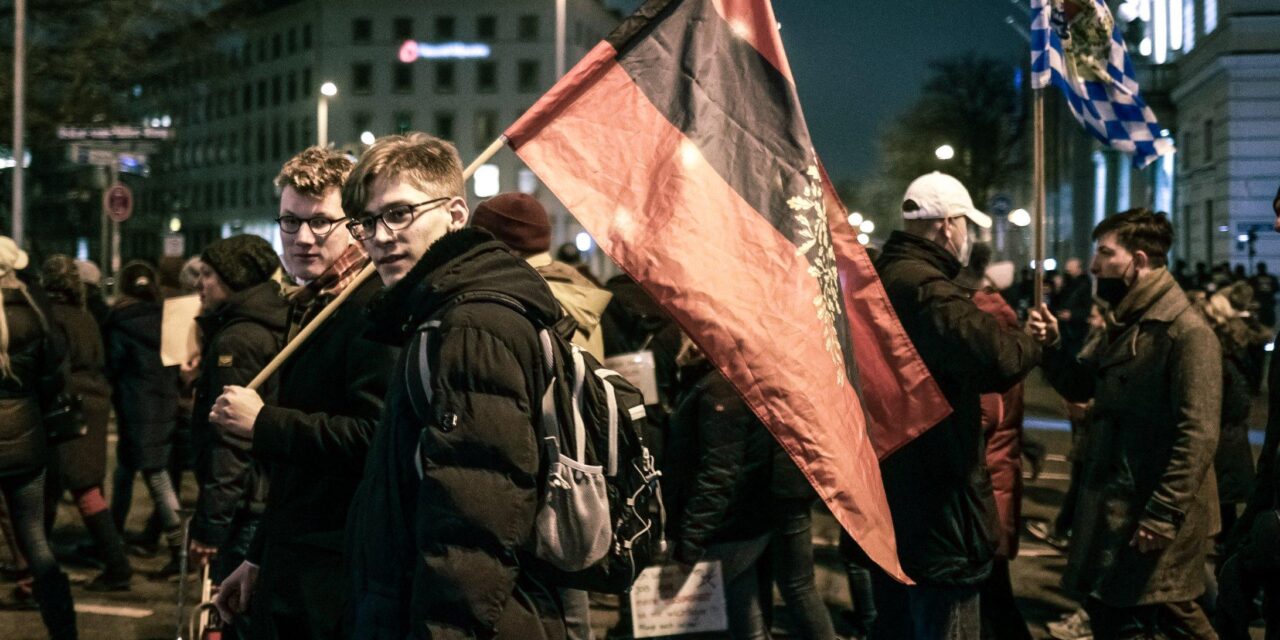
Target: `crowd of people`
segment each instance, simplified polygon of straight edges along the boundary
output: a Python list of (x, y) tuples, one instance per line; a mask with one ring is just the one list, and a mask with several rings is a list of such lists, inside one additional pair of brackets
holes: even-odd
[[(38, 265), (10, 239), (0, 237), (0, 517), (20, 590), (37, 605), (51, 639), (77, 638), (72, 590), (48, 541), (58, 501), (69, 491), (91, 542), (72, 552), (96, 558), (104, 568), (84, 589), (105, 593), (131, 590), (130, 550), (168, 551), (170, 562), (151, 579), (171, 580), (188, 565), (209, 570), (224, 638), (592, 638), (591, 594), (541, 552), (550, 459), (543, 432), (557, 370), (547, 359), (551, 330), (587, 362), (644, 353), (654, 390), (644, 401), (644, 439), (661, 472), (667, 546), (660, 560), (687, 568), (711, 559), (722, 566), (729, 638), (770, 638), (775, 584), (782, 597), (792, 637), (834, 640), (836, 628), (815, 585), (812, 525), (817, 493), (736, 391), (673, 320), (625, 274), (601, 284), (586, 268), (551, 256), (551, 222), (536, 198), (504, 193), (468, 209), (459, 154), (449, 142), (414, 132), (379, 139), (356, 161), (332, 149), (310, 147), (285, 163), (277, 178), (282, 255), (256, 235), (216, 240), (192, 260), (125, 264), (108, 292), (95, 266), (56, 254)], [(1073, 426), (1072, 482), (1059, 517), (1032, 532), (1068, 552), (1065, 588), (1083, 607), (1054, 630), (1074, 638), (1242, 638), (1263, 611), (1272, 637), (1280, 637), (1280, 516), (1276, 472), (1280, 417), (1273, 413), (1257, 471), (1248, 438), (1249, 405), (1262, 384), (1277, 281), (1262, 268), (1250, 279), (1225, 269), (1166, 268), (1174, 231), (1162, 215), (1136, 209), (1110, 216), (1093, 231), (1097, 251), (1088, 268), (1074, 259), (1048, 281), (1048, 305), (1021, 283), (1000, 293), (986, 275), (992, 251), (972, 241), (971, 226), (990, 227), (959, 180), (936, 172), (913, 181), (902, 199), (902, 222), (874, 263), (898, 319), (954, 411), (880, 464), (903, 568), (915, 584), (903, 585), (869, 561), (847, 533), (839, 543), (853, 604), (843, 620), (856, 636), (883, 639), (1030, 638), (1014, 596), (1009, 565), (1018, 554), (1024, 458), (1039, 455), (1022, 434), (1024, 378), (1038, 366), (1067, 403)], [(196, 352), (168, 367), (160, 356), (165, 297), (195, 292), (200, 298)], [(125, 529), (139, 473), (153, 509), (142, 532)], [(264, 381), (254, 378), (304, 330), (312, 335)], [(197, 498), (188, 520), (179, 500), (185, 472), (194, 471)], [(112, 414), (119, 440), (107, 504), (108, 433)]]

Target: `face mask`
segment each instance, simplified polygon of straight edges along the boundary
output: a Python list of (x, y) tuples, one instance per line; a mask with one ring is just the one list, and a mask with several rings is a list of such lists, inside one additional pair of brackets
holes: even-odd
[(1095, 278), (1095, 297), (1108, 304), (1111, 309), (1115, 309), (1126, 296), (1132, 287), (1132, 283), (1127, 281), (1129, 267), (1133, 265), (1132, 260), (1120, 277), (1103, 277), (1099, 276)]
[(952, 241), (948, 239), (947, 249), (950, 251), (954, 249), (953, 254), (962, 265), (967, 267), (973, 246), (972, 235), (967, 233), (964, 243), (960, 247), (955, 247)]

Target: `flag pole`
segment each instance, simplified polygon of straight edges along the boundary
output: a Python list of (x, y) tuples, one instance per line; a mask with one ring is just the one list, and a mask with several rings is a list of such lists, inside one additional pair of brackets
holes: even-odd
[[(361, 270), (334, 300), (330, 303), (252, 379), (247, 388), (256, 390), (288, 360), (337, 310), (361, 285), (375, 274), (376, 268), (372, 262)], [(503, 135), (496, 139), (469, 165), (463, 170), (463, 183), (469, 180), (478, 168), (494, 156), (506, 144), (507, 138)]]
[(1033, 181), (1034, 215), (1033, 227), (1034, 243), (1033, 253), (1035, 265), (1034, 292), (1033, 308), (1037, 308), (1044, 303), (1044, 266), (1046, 246), (1045, 235), (1046, 201), (1045, 174), (1045, 150), (1044, 89), (1033, 89)]

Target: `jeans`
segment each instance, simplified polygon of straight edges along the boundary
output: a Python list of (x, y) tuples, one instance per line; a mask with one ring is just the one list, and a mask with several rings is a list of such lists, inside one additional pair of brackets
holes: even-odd
[(38, 576), (60, 569), (50, 547), (44, 524), (44, 494), (45, 470), (39, 472), (9, 477), (0, 477), (0, 487), (9, 510), (17, 545), (26, 558), (33, 576)]
[(848, 620), (854, 627), (855, 635), (861, 637), (868, 633), (877, 617), (871, 573), (867, 567), (873, 565), (871, 561), (848, 533), (840, 530), (839, 553), (844, 567), (849, 587), (852, 608)]
[(768, 533), (753, 539), (720, 543), (708, 545), (704, 560), (720, 560), (724, 579), (725, 595), (730, 637), (734, 640), (767, 640), (770, 636), (765, 626), (759, 591), (756, 563), (767, 550), (770, 538)]
[(564, 588), (560, 588), (559, 593), (563, 608), (567, 640), (595, 640), (590, 623), (590, 600), (588, 591)]
[(902, 585), (877, 568), (873, 570), (873, 586), (878, 616), (869, 636), (876, 640), (979, 640), (981, 633), (980, 592), (977, 586)]
[[(254, 514), (247, 511), (241, 511), (233, 519), (228, 536), (218, 548), (210, 567), (210, 577), (214, 585), (218, 585), (230, 575), (245, 560), (249, 547), (261, 518), (259, 514)], [(224, 621), (222, 636), (224, 640), (246, 639), (250, 637), (251, 615), (241, 614), (236, 617), (234, 623)]]
[(1113, 607), (1091, 597), (1084, 604), (1096, 640), (1133, 640), (1151, 638), (1166, 638), (1170, 640), (1216, 640), (1218, 637), (1201, 607), (1195, 601), (1155, 604), (1130, 607)]
[(807, 501), (798, 504), (788, 505), (778, 511), (779, 524), (773, 534), (769, 549), (772, 563), (773, 577), (787, 606), (793, 625), (795, 637), (808, 640), (834, 640), (835, 633), (831, 617), (816, 589), (811, 531), (811, 504)]

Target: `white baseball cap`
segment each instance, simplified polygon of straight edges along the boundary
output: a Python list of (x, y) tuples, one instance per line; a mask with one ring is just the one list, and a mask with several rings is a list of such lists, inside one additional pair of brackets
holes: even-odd
[(989, 228), (993, 225), (991, 217), (975, 208), (970, 194), (961, 182), (952, 176), (935, 171), (915, 179), (908, 187), (903, 197), (903, 217), (908, 220), (919, 219), (945, 219), (963, 215), (982, 228)]
[(28, 254), (19, 247), (14, 240), (6, 236), (0, 236), (0, 276), (15, 271), (19, 271), (26, 268), (29, 262)]

